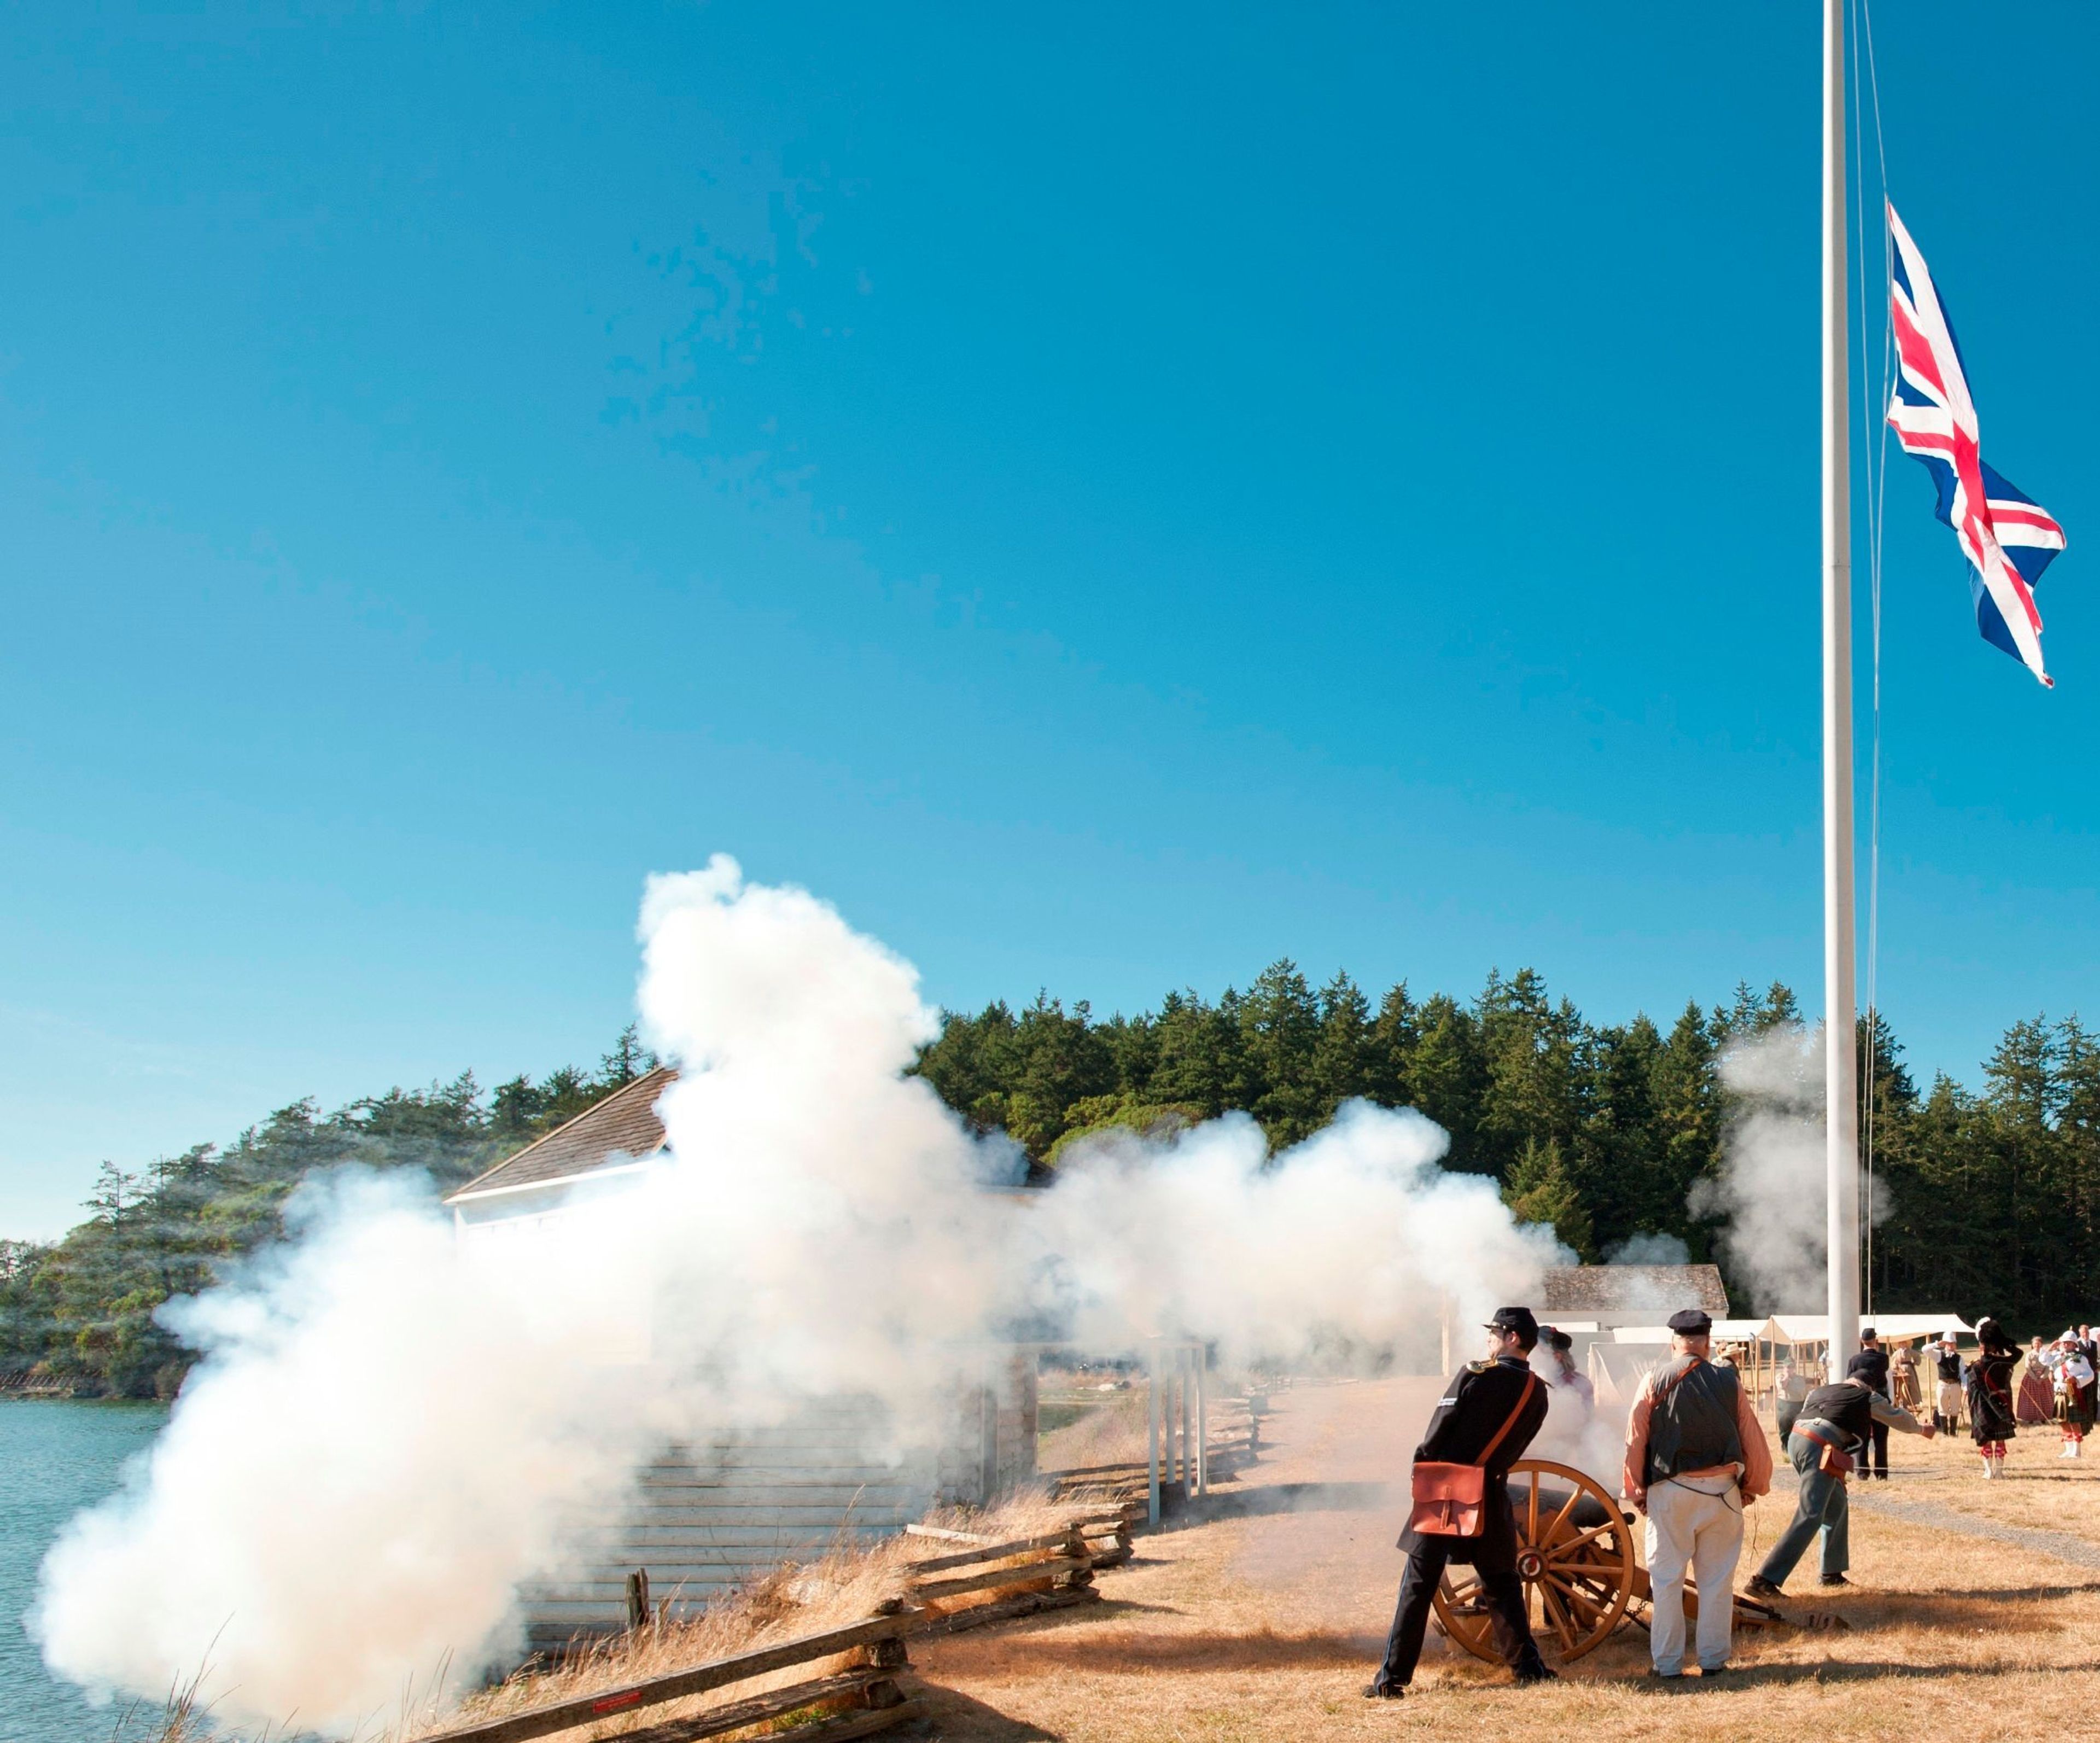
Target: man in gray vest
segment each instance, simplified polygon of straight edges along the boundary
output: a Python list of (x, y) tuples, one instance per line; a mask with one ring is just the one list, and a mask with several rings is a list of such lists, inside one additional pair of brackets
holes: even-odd
[(1653, 1675), (1670, 1679), (1683, 1675), (1686, 1643), (1684, 1595), (1688, 1569), (1696, 1580), (1699, 1599), (1696, 1652), (1703, 1677), (1725, 1671), (1732, 1647), (1733, 1580), (1744, 1536), (1742, 1507), (1770, 1489), (1772, 1465), (1769, 1447), (1736, 1372), (1709, 1361), (1711, 1320), (1696, 1308), (1671, 1317), (1672, 1356), (1644, 1378), (1629, 1419), (1624, 1463), (1624, 1494), (1647, 1517), (1645, 1550), (1652, 1591), (1650, 1636)]

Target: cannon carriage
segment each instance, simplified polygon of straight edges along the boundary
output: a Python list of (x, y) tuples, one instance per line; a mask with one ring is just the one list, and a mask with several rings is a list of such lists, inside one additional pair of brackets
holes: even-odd
[[(1510, 1468), (1509, 1485), (1518, 1542), (1517, 1563), (1533, 1632), (1544, 1657), (1562, 1665), (1586, 1655), (1628, 1622), (1645, 1628), (1650, 1590), (1648, 1573), (1639, 1560), (1635, 1517), (1595, 1480), (1572, 1467), (1542, 1459), (1520, 1459)], [(1476, 1657), (1497, 1662), (1489, 1619), (1473, 1569), (1455, 1565), (1448, 1569), (1432, 1602), (1439, 1626), (1446, 1636)], [(1776, 1621), (1776, 1611), (1736, 1595), (1738, 1620)], [(1688, 1580), (1686, 1599), (1688, 1619), (1696, 1616), (1697, 1595)]]

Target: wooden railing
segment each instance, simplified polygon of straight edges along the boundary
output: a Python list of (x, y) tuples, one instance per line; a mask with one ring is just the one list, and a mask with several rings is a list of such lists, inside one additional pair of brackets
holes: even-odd
[(600, 1723), (610, 1718), (703, 1695), (798, 1666), (854, 1653), (862, 1661), (840, 1671), (624, 1734), (623, 1743), (687, 1743), (767, 1720), (819, 1713), (816, 1723), (796, 1728), (799, 1743), (817, 1743), (871, 1734), (917, 1715), (922, 1709), (897, 1685), (896, 1676), (910, 1661), (902, 1642), (919, 1625), (919, 1616), (893, 1598), (865, 1622), (781, 1643), (623, 1687), (603, 1690), (455, 1728), (421, 1740), (421, 1743), (519, 1743)]
[[(1205, 1445), (1207, 1470), (1211, 1480), (1231, 1475), (1257, 1462), (1260, 1453), (1262, 1421), (1266, 1410), (1266, 1397), (1255, 1394), (1220, 1398), (1211, 1402)], [(1039, 1479), (1048, 1484), (1053, 1499), (1090, 1499), (1143, 1508), (1149, 1478), (1149, 1462), (1143, 1458), (1040, 1472)]]
[[(927, 1626), (950, 1631), (1094, 1600), (1093, 1571), (1127, 1560), (1133, 1551), (1130, 1511), (1120, 1507), (1072, 1518), (1058, 1529), (1021, 1538), (995, 1542), (966, 1533), (907, 1526), (908, 1534), (943, 1538), (957, 1545), (946, 1553), (912, 1563), (908, 1595), (929, 1610)], [(1011, 1595), (960, 1610), (947, 1607), (960, 1598), (1000, 1591)]]
[(761, 1723), (794, 1719), (796, 1743), (828, 1743), (871, 1735), (920, 1715), (924, 1709), (897, 1680), (910, 1666), (906, 1640), (916, 1633), (949, 1631), (1099, 1599), (1092, 1586), (1094, 1570), (1128, 1560), (1132, 1551), (1130, 1519), (1121, 1509), (1075, 1516), (1053, 1529), (1017, 1539), (992, 1541), (967, 1532), (923, 1526), (907, 1527), (909, 1534), (955, 1547), (907, 1565), (905, 1595), (885, 1600), (866, 1622), (774, 1644), (668, 1675), (463, 1726), (420, 1740), (420, 1743), (523, 1743), (723, 1689), (801, 1665), (852, 1654), (858, 1661), (807, 1680), (620, 1734), (618, 1743), (690, 1743)]

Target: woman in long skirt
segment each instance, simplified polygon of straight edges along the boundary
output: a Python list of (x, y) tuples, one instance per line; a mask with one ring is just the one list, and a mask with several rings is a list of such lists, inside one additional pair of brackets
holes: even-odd
[(2019, 1379), (2015, 1414), (2019, 1422), (2035, 1427), (2054, 1421), (2057, 1413), (2056, 1391), (2047, 1349), (2038, 1335), (2031, 1343)]
[(2007, 1441), (2016, 1436), (2013, 1383), (2013, 1374), (2021, 1358), (2021, 1351), (2007, 1339), (1995, 1318), (1987, 1317), (1979, 1321), (1977, 1330), (1979, 1348), (1965, 1374), (1965, 1397), (1971, 1419), (1970, 1432), (1983, 1459), (1986, 1478), (2002, 1478)]
[(1921, 1414), (1921, 1405), (1917, 1359), (1908, 1344), (1899, 1344), (1891, 1357), (1890, 1380), (1892, 1401), (1897, 1407), (1917, 1414)]

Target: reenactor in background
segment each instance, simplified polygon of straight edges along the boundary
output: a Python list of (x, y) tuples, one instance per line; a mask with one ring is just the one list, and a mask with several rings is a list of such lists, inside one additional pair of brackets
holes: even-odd
[(1931, 1438), (1937, 1431), (1898, 1408), (1856, 1377), (1816, 1388), (1804, 1401), (1787, 1442), (1788, 1456), (1800, 1480), (1796, 1516), (1745, 1588), (1751, 1597), (1772, 1600), (1819, 1532), (1821, 1537), (1820, 1582), (1825, 1586), (1846, 1586), (1849, 1558), (1849, 1498), (1845, 1478), (1870, 1441), (1870, 1427), (1878, 1420), (1901, 1432)]
[(2055, 1422), (2058, 1410), (2057, 1391), (2050, 1363), (2050, 1352), (2039, 1335), (2035, 1335), (2025, 1354), (2015, 1396), (2014, 1417), (2018, 1423), (2036, 1427)]
[[(1858, 1379), (1885, 1399), (1894, 1402), (1890, 1386), (1890, 1362), (1887, 1353), (1881, 1346), (1876, 1330), (1869, 1326), (1860, 1331), (1862, 1348), (1850, 1358), (1846, 1366), (1846, 1377)], [(1886, 1423), (1876, 1419), (1871, 1426), (1869, 1438), (1872, 1465), (1864, 1455), (1859, 1463), (1863, 1480), (1877, 1476), (1883, 1480), (1888, 1480), (1889, 1427)]]
[(1780, 1443), (1784, 1445), (1799, 1414), (1801, 1405), (1813, 1388), (1813, 1383), (1791, 1353), (1781, 1360), (1776, 1371), (1774, 1393), (1776, 1419)]
[(1923, 1408), (1917, 1358), (1908, 1343), (1897, 1345), (1891, 1354), (1891, 1401), (1917, 1415)]
[(1977, 1328), (1979, 1349), (1965, 1373), (1965, 1401), (1970, 1417), (1970, 1432), (1983, 1461), (1984, 1477), (2002, 1480), (2008, 1441), (2018, 1433), (2012, 1377), (2022, 1355), (1993, 1317), (1980, 1317)]
[(1548, 1393), (1530, 1370), (1529, 1357), (1540, 1336), (1538, 1323), (1528, 1308), (1502, 1308), (1489, 1325), (1488, 1356), (1452, 1375), (1414, 1457), (1416, 1463), (1485, 1466), (1484, 1530), (1474, 1538), (1418, 1533), (1411, 1525), (1398, 1542), (1407, 1557), (1383, 1662), (1364, 1693), (1368, 1698), (1401, 1699), (1418, 1661), (1434, 1594), (1448, 1564), (1471, 1564), (1480, 1581), (1480, 1600), (1489, 1613), (1496, 1649), (1522, 1684), (1553, 1679), (1531, 1633), (1521, 1580), (1517, 1571), (1515, 1525), (1508, 1496), (1507, 1472), (1530, 1444), (1546, 1417)]
[(1962, 1367), (1955, 1337), (1952, 1332), (1945, 1332), (1936, 1346), (1928, 1346), (1932, 1359), (1932, 1371), (1936, 1381), (1936, 1410), (1933, 1418), (1935, 1427), (1946, 1433), (1957, 1430), (1963, 1404)]
[(1577, 1366), (1573, 1353), (1573, 1339), (1571, 1335), (1554, 1326), (1542, 1327), (1542, 1339), (1550, 1351), (1550, 1370), (1545, 1378), (1554, 1390), (1567, 1393), (1582, 1423), (1586, 1423), (1595, 1410), (1595, 1392), (1592, 1383)]
[(2062, 1430), (2061, 1458), (2081, 1458), (2083, 1441), (2093, 1427), (2095, 1418), (2095, 1375), (2093, 1364), (2085, 1357), (2084, 1344), (2069, 1327), (2044, 1359), (2054, 1379), (2055, 1415)]

